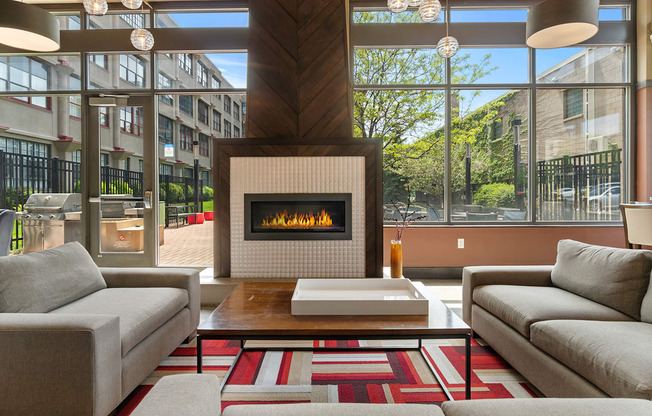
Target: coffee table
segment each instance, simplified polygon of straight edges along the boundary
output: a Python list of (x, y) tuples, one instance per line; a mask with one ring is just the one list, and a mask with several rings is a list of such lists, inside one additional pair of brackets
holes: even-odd
[[(422, 339), (465, 339), (465, 386), (466, 400), (471, 398), (470, 378), (471, 372), (471, 328), (426, 289), (429, 300), (429, 315), (377, 316), (296, 316), (291, 314), (291, 300), (296, 283), (240, 283), (234, 290), (197, 329), (197, 372), (202, 373), (202, 341), (207, 339), (240, 340), (240, 349), (222, 383), (221, 390), (229, 378), (243, 351), (281, 351), (285, 350), (304, 351), (354, 350), (358, 351), (379, 350), (411, 350), (415, 348), (403, 347), (397, 348), (371, 347), (331, 348), (327, 347), (245, 348), (245, 341), (252, 340), (418, 340), (418, 349), (449, 400), (455, 400), (422, 349)], [(418, 281), (414, 285), (424, 285)]]

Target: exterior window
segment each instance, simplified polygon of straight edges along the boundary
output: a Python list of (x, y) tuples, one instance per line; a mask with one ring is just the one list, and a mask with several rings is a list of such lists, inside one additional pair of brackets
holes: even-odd
[(207, 103), (204, 102), (200, 100), (198, 102), (198, 121), (202, 123), (208, 125), (209, 108)]
[(234, 102), (233, 105), (234, 112), (233, 114), (234, 120), (239, 121), (240, 119), (240, 108), (238, 104)]
[(209, 184), (209, 172), (207, 171), (202, 171), (201, 174), (201, 176), (203, 183), (204, 186), (208, 186)]
[(189, 95), (180, 95), (179, 98), (179, 107), (181, 111), (191, 116), (193, 115), (193, 96)]
[(240, 136), (240, 129), (238, 127), (234, 127), (234, 136), (235, 138), (239, 138)]
[(134, 55), (120, 55), (120, 78), (139, 87), (145, 87), (145, 78), (146, 64), (142, 59)]
[[(159, 71), (158, 76), (158, 88), (163, 89), (171, 89), (173, 86), (172, 79)], [(171, 106), (173, 105), (173, 99), (172, 95), (159, 95), (159, 101)]]
[(228, 137), (226, 138), (232, 137), (231, 128), (231, 124), (230, 122), (225, 120), (224, 123), (224, 137)]
[[(80, 118), (82, 114), (81, 109), (81, 96), (70, 96), (69, 101), (70, 99), (70, 116)], [(70, 90), (81, 90), (81, 81), (78, 77), (70, 76)]]
[(205, 65), (200, 62), (198, 62), (197, 69), (197, 80), (200, 85), (206, 87), (208, 86), (208, 70)]
[(100, 158), (100, 164), (103, 168), (103, 166), (108, 166), (109, 164), (109, 154), (105, 153), (101, 153)]
[(130, 160), (131, 159), (127, 158), (122, 161), (122, 169), (128, 171), (130, 170)]
[(212, 76), (211, 81), (211, 88), (214, 89), (219, 89), (221, 86), (221, 84), (218, 78), (214, 76)]
[(179, 66), (186, 72), (191, 75), (193, 74), (192, 58), (192, 54), (186, 54), (180, 53), (182, 54), (178, 54), (178, 56)]
[(159, 174), (162, 175), (172, 176), (173, 174), (173, 167), (172, 165), (164, 164), (160, 164), (159, 167)]
[(69, 16), (68, 19), (68, 30), (80, 30), (81, 28), (80, 21), (80, 17), (78, 16)]
[(100, 125), (104, 127), (109, 127), (108, 107), (100, 107), (99, 112), (100, 121)]
[(193, 134), (193, 130), (187, 126), (181, 125), (180, 128), (180, 149), (191, 152), (192, 150)]
[(224, 109), (225, 113), (230, 114), (231, 112), (231, 99), (229, 96), (225, 96), (224, 101)]
[(203, 134), (199, 134), (199, 154), (205, 156), (209, 156), (209, 137)]
[(183, 172), (184, 177), (188, 178), (192, 178), (194, 177), (193, 170), (192, 168), (185, 168), (184, 167)]
[(503, 124), (501, 120), (497, 120), (493, 123), (492, 128), (492, 135), (493, 140), (497, 140), (501, 138), (503, 134)]
[(174, 125), (172, 120), (159, 114), (158, 125), (159, 143), (164, 144), (173, 144), (173, 127)]
[(138, 162), (138, 166), (139, 172), (143, 172), (143, 165), (144, 163), (142, 159), (139, 159)]
[(584, 93), (582, 89), (569, 89), (564, 91), (564, 118), (566, 119), (577, 116), (583, 114), (583, 95)]
[(144, 28), (145, 26), (145, 15), (143, 14), (131, 13), (127, 14), (122, 14), (120, 15), (121, 19), (125, 22), (130, 26), (134, 28)]
[(218, 111), (214, 110), (213, 111), (213, 129), (217, 131), (220, 131), (221, 129), (221, 115)]
[(50, 157), (50, 145), (32, 142), (17, 139), (5, 138), (0, 137), (0, 150), (10, 153), (12, 153), (30, 156), (46, 157)]
[(96, 54), (93, 54), (89, 55), (89, 61), (105, 69), (108, 69), (108, 59), (107, 55)]
[[(49, 83), (49, 65), (28, 57), (16, 56), (14, 57), (0, 57), (0, 90), (7, 91), (47, 91)], [(28, 103), (32, 105), (48, 109), (51, 109), (51, 101), (50, 97), (41, 97), (34, 96), (30, 97), (15, 97), (15, 99)]]
[(71, 153), (71, 161), (77, 163), (81, 163), (81, 150), (77, 150)]
[(142, 135), (142, 107), (120, 107), (120, 127), (121, 131), (135, 135), (140, 136)]

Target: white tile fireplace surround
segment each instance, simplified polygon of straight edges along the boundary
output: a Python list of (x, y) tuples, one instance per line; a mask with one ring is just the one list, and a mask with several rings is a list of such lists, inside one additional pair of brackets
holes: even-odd
[[(337, 156), (333, 157), (232, 157), (230, 177), (231, 255), (231, 278), (365, 277), (365, 227), (364, 223), (365, 173), (365, 158), (361, 156)], [(244, 194), (263, 194), (264, 193), (351, 193), (352, 225), (352, 240), (267, 241), (245, 241), (244, 229), (245, 215)]]

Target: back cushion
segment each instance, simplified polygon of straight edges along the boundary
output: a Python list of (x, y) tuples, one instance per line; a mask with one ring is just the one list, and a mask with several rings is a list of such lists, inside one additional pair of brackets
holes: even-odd
[(0, 312), (5, 313), (25, 312), (32, 313), (45, 313), (69, 303), (96, 291), (107, 287), (102, 275), (90, 256), (81, 244), (74, 242), (43, 251), (18, 256), (0, 257)]
[(648, 288), (647, 292), (642, 302), (641, 311), (641, 320), (648, 323), (652, 323), (652, 276), (651, 274), (650, 284)]
[(607, 306), (622, 312), (636, 319), (641, 319), (641, 305), (648, 288), (652, 266), (652, 252), (645, 250), (635, 250), (596, 246), (570, 240), (561, 240), (558, 245), (557, 260), (551, 275), (553, 285)]

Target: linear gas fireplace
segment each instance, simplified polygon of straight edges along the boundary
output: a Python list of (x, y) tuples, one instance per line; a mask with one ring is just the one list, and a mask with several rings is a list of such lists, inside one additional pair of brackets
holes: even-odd
[(244, 240), (352, 240), (352, 214), (351, 209), (352, 193), (271, 193), (269, 194), (244, 194), (245, 233)]

